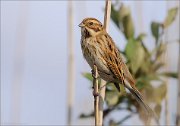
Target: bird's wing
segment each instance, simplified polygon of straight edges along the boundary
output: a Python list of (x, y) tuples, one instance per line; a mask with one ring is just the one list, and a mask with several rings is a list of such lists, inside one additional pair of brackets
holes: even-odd
[(115, 78), (116, 78), (123, 83), (122, 81), (124, 81), (124, 74), (123, 70), (120, 65), (120, 62), (116, 56), (115, 58), (115, 55), (111, 52), (107, 50), (106, 51), (105, 56), (105, 60), (107, 64), (107, 65), (112, 73), (113, 73)]
[[(126, 88), (130, 89), (129, 90), (140, 104), (140, 105), (144, 106), (143, 107), (147, 112), (150, 117), (153, 115), (157, 122), (158, 121), (156, 116), (152, 109), (145, 103), (143, 97), (139, 91), (136, 88), (134, 84), (135, 84), (135, 82), (126, 65), (123, 61), (122, 57), (121, 57), (120, 53), (116, 47), (113, 41), (109, 35), (109, 41), (107, 41), (107, 45), (105, 50), (105, 56), (104, 58), (109, 68), (116, 78), (124, 84)], [(130, 83), (128, 84), (126, 84), (124, 83), (125, 79)]]
[(105, 51), (104, 49), (105, 53), (105, 58), (104, 58), (106, 61), (109, 68), (116, 78), (123, 83), (126, 78), (128, 82), (133, 86), (134, 86), (135, 82), (127, 67), (125, 63), (124, 63), (119, 51), (118, 52), (118, 48), (115, 45), (111, 37), (108, 34), (107, 45)]

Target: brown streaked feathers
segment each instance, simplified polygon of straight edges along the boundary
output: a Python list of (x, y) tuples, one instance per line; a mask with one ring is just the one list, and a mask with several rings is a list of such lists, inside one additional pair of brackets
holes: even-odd
[(135, 82), (125, 63), (123, 61), (118, 49), (115, 44), (111, 37), (109, 35), (105, 30), (104, 27), (101, 22), (94, 18), (85, 18), (79, 25), (81, 28), (81, 42), (82, 52), (84, 57), (92, 69), (93, 69), (94, 63), (97, 67), (97, 69), (100, 77), (106, 81), (114, 83), (117, 89), (120, 91), (119, 84), (123, 84), (131, 93), (136, 99), (139, 103), (139, 104), (143, 106), (147, 112), (152, 114), (152, 110), (144, 101), (142, 96), (135, 86)]

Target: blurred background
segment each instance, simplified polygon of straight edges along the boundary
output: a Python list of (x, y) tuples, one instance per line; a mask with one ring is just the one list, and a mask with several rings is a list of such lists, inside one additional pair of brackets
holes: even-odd
[[(1, 125), (66, 125), (69, 117), (70, 124), (77, 125), (94, 125), (94, 119), (89, 117), (85, 118), (79, 118), (82, 113), (88, 114), (92, 112), (93, 108), (93, 99), (91, 86), (91, 82), (81, 74), (85, 72), (90, 72), (90, 68), (83, 58), (81, 51), (80, 40), (80, 29), (77, 25), (86, 17), (95, 17), (103, 23), (105, 3), (104, 1), (31, 1), (1, 1), (1, 87)], [(135, 31), (134, 36), (138, 36), (142, 33), (146, 33), (146, 37), (142, 40), (145, 46), (152, 51), (156, 45), (155, 42), (156, 35), (152, 35), (152, 21), (159, 22), (163, 22), (166, 18), (169, 9), (180, 6), (179, 0), (175, 1), (121, 1), (125, 7), (129, 7), (133, 21)], [(167, 47), (163, 60), (166, 63), (162, 70), (178, 73), (179, 42), (178, 44), (180, 32), (179, 24), (179, 11), (177, 11), (176, 18), (164, 31), (164, 42), (172, 42)], [(177, 76), (173, 74), (169, 77), (165, 79), (167, 83), (166, 97), (163, 97), (160, 102), (161, 107), (160, 112), (160, 124), (176, 125), (177, 103), (178, 81)], [(128, 37), (121, 32), (112, 19), (109, 26), (109, 33), (116, 43), (120, 50), (125, 50), (128, 39)], [(133, 124), (143, 124), (138, 115), (137, 114), (120, 124), (128, 125)], [(108, 119), (123, 119), (128, 112), (126, 111), (119, 111), (114, 114), (109, 115)], [(113, 1), (114, 9), (118, 10), (119, 6), (119, 2)], [(107, 120), (105, 124), (111, 124)]]

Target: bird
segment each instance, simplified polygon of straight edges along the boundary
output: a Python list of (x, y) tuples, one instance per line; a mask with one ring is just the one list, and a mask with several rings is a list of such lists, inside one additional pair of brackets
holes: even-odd
[(83, 56), (93, 71), (94, 64), (95, 65), (96, 65), (99, 77), (108, 82), (114, 83), (114, 84), (118, 91), (120, 91), (120, 84), (123, 84), (125, 88), (127, 88), (141, 106), (145, 109), (148, 114), (152, 116), (154, 113), (152, 109), (146, 104), (142, 95), (138, 90), (135, 85), (135, 81), (123, 59), (115, 43), (111, 37), (106, 31), (103, 25), (100, 21), (95, 18), (90, 17), (82, 20), (82, 22), (78, 25), (81, 29), (81, 40), (80, 40), (82, 52)]

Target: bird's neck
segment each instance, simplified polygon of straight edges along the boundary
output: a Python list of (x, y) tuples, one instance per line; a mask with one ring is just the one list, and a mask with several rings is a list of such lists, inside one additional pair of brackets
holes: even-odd
[(81, 32), (83, 37), (85, 38), (96, 37), (100, 35), (106, 34), (105, 30), (104, 29), (100, 31), (96, 31), (93, 29), (83, 28)]

